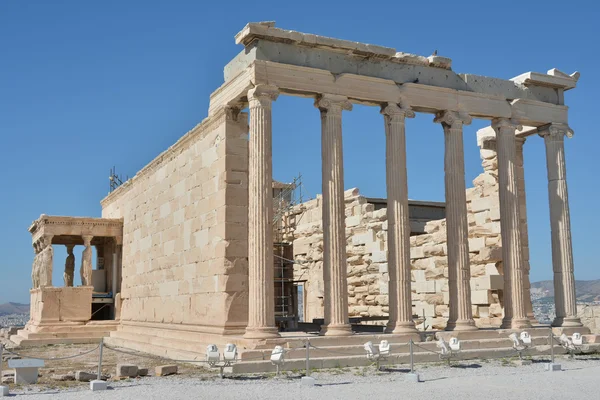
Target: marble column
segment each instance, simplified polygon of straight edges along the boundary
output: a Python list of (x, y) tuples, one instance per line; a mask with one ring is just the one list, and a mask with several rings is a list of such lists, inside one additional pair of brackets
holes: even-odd
[(68, 254), (67, 258), (65, 262), (65, 270), (63, 275), (65, 287), (72, 287), (74, 279), (75, 257), (73, 252), (75, 245), (70, 245), (66, 245), (67, 252)]
[(582, 326), (581, 322), (577, 315), (574, 269), (569, 206), (566, 178), (566, 166), (564, 150), (564, 136), (572, 137), (572, 130), (566, 125), (553, 124), (540, 132), (540, 136), (544, 137), (546, 151), (551, 231), (552, 257), (554, 276), (556, 318), (551, 325), (561, 327), (575, 327)]
[(522, 137), (516, 137), (516, 165), (517, 183), (519, 202), (520, 228), (523, 253), (524, 283), (524, 297), (527, 316), (531, 323), (538, 323), (534, 316), (531, 298), (530, 285), (530, 262), (527, 217), (526, 194), (525, 185), (523, 149), (526, 138)]
[(323, 263), (324, 297), (324, 324), (320, 334), (331, 336), (352, 335), (348, 317), (347, 265), (346, 258), (345, 212), (344, 191), (342, 137), (342, 110), (352, 110), (352, 106), (346, 97), (326, 94), (319, 97), (315, 103), (321, 114), (322, 138), (322, 189), (323, 193), (322, 220), (324, 240)]
[(82, 254), (82, 261), (80, 271), (81, 280), (82, 286), (93, 286), (92, 281), (92, 253), (91, 242), (94, 236), (88, 235), (82, 236), (85, 248)]
[(244, 337), (254, 339), (270, 338), (279, 336), (278, 330), (275, 325), (274, 298), (273, 226), (272, 162), (272, 102), (277, 98), (279, 93), (276, 87), (264, 85), (260, 85), (248, 91), (250, 118), (249, 147), (249, 181), (248, 185), (249, 195), (248, 234), (249, 274), (249, 307), (248, 324)]
[(388, 103), (381, 111), (384, 116), (386, 141), (386, 174), (387, 196), (388, 246), (389, 298), (389, 321), (385, 331), (391, 333), (399, 333), (416, 332), (415, 326), (412, 315), (410, 244), (410, 225), (409, 216), (405, 129), (405, 117), (413, 118), (415, 114), (411, 109), (404, 109), (393, 103)]
[(463, 125), (471, 124), (471, 118), (468, 114), (451, 111), (444, 111), (437, 114), (434, 121), (442, 124), (444, 130), (445, 142), (444, 168), (445, 172), (446, 222), (448, 263), (449, 299), (449, 317), (446, 330), (477, 330), (472, 314), (470, 280), (471, 276), (468, 239), (468, 227), (463, 140)]
[(527, 315), (525, 296), (525, 272), (520, 221), (520, 215), (521, 211), (518, 190), (516, 142), (515, 132), (520, 126), (512, 120), (504, 118), (497, 118), (492, 121), (492, 126), (496, 134), (498, 166), (499, 193), (502, 252), (505, 285), (504, 292), (504, 305), (505, 313), (501, 328), (509, 328), (518, 329), (530, 327), (531, 323)]

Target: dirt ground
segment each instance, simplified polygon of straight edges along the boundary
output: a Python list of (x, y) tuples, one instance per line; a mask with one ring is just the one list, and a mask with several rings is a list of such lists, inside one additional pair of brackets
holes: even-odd
[[(67, 357), (84, 353), (96, 349), (90, 353), (79, 357), (61, 360), (45, 360), (45, 367), (39, 370), (40, 374), (38, 384), (40, 390), (49, 389), (67, 388), (81, 386), (89, 387), (89, 383), (73, 381), (59, 381), (52, 379), (52, 375), (74, 374), (77, 370), (97, 374), (99, 359), (99, 350), (96, 344), (73, 344), (69, 345), (49, 345), (11, 350), (21, 355), (32, 358), (42, 358), (46, 359)], [(131, 364), (136, 365), (140, 368), (148, 368), (149, 376), (153, 376), (155, 366), (178, 364), (178, 375), (201, 377), (205, 379), (218, 378), (218, 370), (182, 363), (177, 363), (158, 357), (146, 355), (130, 355), (117, 352), (105, 346), (102, 355), (102, 374), (108, 376), (112, 382), (115, 378), (117, 364)], [(2, 366), (3, 375), (12, 370), (8, 368), (7, 361), (3, 361)], [(7, 383), (10, 389), (18, 389), (20, 385), (15, 385), (12, 379)], [(126, 352), (136, 354), (137, 352), (126, 349), (118, 349)], [(7, 357), (7, 350), (4, 350), (4, 357)], [(130, 380), (136, 380), (142, 378), (133, 378)]]

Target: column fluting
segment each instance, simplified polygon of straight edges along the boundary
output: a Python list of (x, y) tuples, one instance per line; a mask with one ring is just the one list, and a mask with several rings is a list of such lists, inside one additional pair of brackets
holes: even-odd
[(319, 97), (315, 103), (321, 114), (322, 136), (322, 180), (323, 202), (322, 210), (323, 240), (324, 245), (323, 254), (324, 304), (324, 325), (321, 331), (322, 335), (332, 336), (351, 335), (352, 332), (348, 317), (347, 265), (346, 257), (345, 212), (343, 168), (342, 127), (342, 110), (352, 110), (352, 106), (346, 97), (326, 94)]
[(496, 134), (498, 166), (499, 193), (502, 251), (502, 258), (505, 284), (504, 295), (504, 302), (505, 314), (501, 327), (517, 329), (526, 328), (532, 326), (527, 315), (525, 296), (525, 275), (520, 218), (521, 213), (518, 188), (516, 142), (515, 132), (520, 127), (518, 123), (506, 118), (499, 118), (492, 121), (492, 126)]
[(264, 85), (260, 85), (248, 91), (250, 117), (249, 136), (249, 173), (248, 190), (249, 194), (248, 219), (249, 306), (248, 323), (244, 337), (254, 339), (270, 338), (279, 336), (278, 330), (275, 324), (274, 301), (273, 224), (272, 156), (272, 102), (277, 98), (279, 93), (276, 87)]
[(471, 275), (470, 266), (468, 236), (468, 228), (463, 139), (463, 125), (471, 124), (471, 117), (467, 114), (451, 111), (445, 111), (437, 114), (434, 122), (441, 123), (444, 129), (445, 143), (444, 167), (445, 173), (446, 223), (448, 263), (449, 298), (449, 317), (446, 330), (477, 330), (472, 314), (470, 281)]
[(385, 331), (391, 333), (402, 333), (417, 332), (412, 316), (410, 245), (410, 222), (409, 217), (405, 127), (405, 117), (411, 118), (416, 115), (412, 110), (400, 107), (393, 103), (388, 103), (381, 111), (384, 116), (386, 143), (386, 175), (387, 197), (388, 242), (389, 306), (389, 321)]
[(565, 125), (554, 124), (539, 133), (544, 139), (546, 151), (551, 232), (552, 257), (554, 276), (556, 318), (551, 325), (562, 327), (574, 327), (583, 326), (577, 315), (574, 268), (569, 205), (566, 177), (566, 165), (564, 149), (564, 136), (572, 137), (572, 130)]

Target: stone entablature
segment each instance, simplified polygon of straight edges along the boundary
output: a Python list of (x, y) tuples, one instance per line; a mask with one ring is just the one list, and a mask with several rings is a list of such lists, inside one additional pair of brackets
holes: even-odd
[(96, 237), (111, 237), (116, 238), (120, 243), (123, 235), (123, 220), (117, 219), (58, 216), (49, 216), (43, 214), (29, 226), (29, 231), (32, 235), (32, 242), (35, 243), (42, 237), (47, 235), (52, 237), (52, 244), (73, 244), (84, 245), (82, 237), (89, 235)]

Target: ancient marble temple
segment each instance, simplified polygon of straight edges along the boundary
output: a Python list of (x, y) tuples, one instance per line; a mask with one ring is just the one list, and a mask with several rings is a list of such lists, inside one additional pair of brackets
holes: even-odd
[[(224, 68), (224, 83), (210, 95), (209, 116), (102, 201), (102, 217), (97, 223), (117, 224), (123, 232), (99, 235), (115, 257), (113, 276), (119, 280), (109, 288), (120, 298), (117, 330), (110, 332), (109, 342), (176, 358), (202, 352), (206, 344), (233, 342), (246, 349), (261, 343), (287, 343), (275, 322), (273, 234), (272, 105), (280, 96), (301, 96), (314, 98), (314, 118), (321, 121), (322, 151), (322, 196), (319, 201), (322, 238), (323, 319), (319, 335), (336, 338), (354, 335), (349, 319), (348, 274), (345, 202), (344, 166), (342, 120), (355, 104), (370, 105), (381, 114), (381, 135), (372, 139), (386, 141), (387, 224), (386, 267), (389, 275), (387, 333), (391, 337), (420, 340), (413, 313), (410, 228), (406, 153), (406, 120), (420, 113), (428, 113), (445, 146), (445, 249), (447, 258), (448, 312), (444, 329), (455, 332), (478, 330), (473, 316), (469, 227), (464, 166), (463, 129), (475, 119), (489, 121), (486, 143), (494, 146), (498, 182), (497, 189), (501, 246), (503, 307), (502, 329), (530, 329), (532, 321), (528, 295), (528, 258), (522, 213), (525, 196), (519, 159), (524, 137), (541, 137), (546, 147), (557, 318), (553, 323), (556, 328), (581, 327), (577, 317), (564, 146), (564, 138), (572, 136), (563, 92), (575, 88), (579, 76), (552, 69), (545, 73), (527, 72), (508, 80), (453, 72), (451, 58), (435, 55), (427, 57), (400, 52), (392, 48), (347, 41), (280, 29), (270, 22), (248, 24), (234, 37), (242, 51)], [(51, 244), (94, 246), (97, 232), (77, 232), (64, 241), (51, 231), (33, 239), (36, 252), (32, 296), (51, 287)], [(86, 253), (82, 262), (82, 290), (89, 287), (90, 255)], [(72, 287), (73, 261), (66, 260), (65, 284)]]

